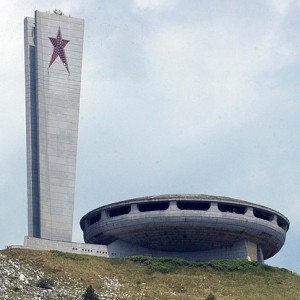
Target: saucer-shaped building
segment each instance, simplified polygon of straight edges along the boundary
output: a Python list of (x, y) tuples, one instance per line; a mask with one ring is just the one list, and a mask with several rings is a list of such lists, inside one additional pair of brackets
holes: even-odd
[(88, 213), (81, 219), (80, 224), (84, 234), (85, 243), (93, 244), (106, 245), (111, 253), (116, 256), (143, 255), (178, 257), (194, 260), (231, 259), (239, 258), (263, 262), (277, 253), (282, 247), (285, 241), (286, 233), (289, 228), (289, 221), (284, 215), (272, 209), (252, 203), (226, 197), (205, 195), (173, 194), (137, 198), (102, 206)]

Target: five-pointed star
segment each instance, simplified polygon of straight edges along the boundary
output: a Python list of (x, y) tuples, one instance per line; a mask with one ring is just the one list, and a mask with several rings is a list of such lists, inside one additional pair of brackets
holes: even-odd
[(50, 40), (54, 48), (53, 49), (52, 57), (51, 58), (48, 68), (50, 68), (50, 67), (56, 59), (59, 56), (63, 64), (66, 68), (69, 74), (69, 70), (67, 61), (64, 49), (64, 47), (68, 44), (69, 40), (66, 40), (62, 39), (60, 28), (59, 26), (57, 36), (56, 38), (49, 37)]

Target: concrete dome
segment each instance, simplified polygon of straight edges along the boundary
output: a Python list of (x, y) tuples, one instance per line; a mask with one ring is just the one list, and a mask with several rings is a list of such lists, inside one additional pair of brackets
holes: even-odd
[(84, 239), (86, 243), (109, 245), (116, 241), (122, 241), (133, 246), (139, 246), (145, 249), (157, 251), (184, 253), (215, 251), (219, 249), (230, 249), (235, 243), (244, 240), (258, 246), (261, 250), (264, 260), (276, 254), (283, 246), (289, 225), (288, 219), (280, 213), (267, 207), (244, 201), (225, 197), (205, 195), (173, 194), (138, 198), (123, 201), (100, 207), (88, 213), (81, 219), (80, 224), (84, 234)]

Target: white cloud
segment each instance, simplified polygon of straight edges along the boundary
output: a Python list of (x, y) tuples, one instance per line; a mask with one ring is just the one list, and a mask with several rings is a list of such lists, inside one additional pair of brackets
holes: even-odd
[(292, 7), (295, 3), (295, 1), (293, 0), (267, 0), (267, 2), (273, 10), (280, 14), (280, 15), (284, 16), (288, 14)]
[(179, 0), (134, 0), (134, 4), (137, 9), (142, 10), (171, 10), (175, 8), (176, 7)]
[(247, 33), (247, 29), (242, 30), (237, 27), (233, 31), (233, 26), (227, 26), (225, 22), (214, 24), (213, 28), (209, 29), (193, 24), (184, 27), (178, 26), (163, 28), (148, 38), (145, 45), (145, 54), (148, 71), (149, 84), (166, 104), (162, 104), (168, 121), (165, 125), (177, 136), (182, 136), (186, 141), (213, 135), (217, 132), (222, 134), (245, 123), (251, 115), (252, 106), (257, 97), (255, 87), (257, 78), (268, 69), (279, 68), (288, 64), (291, 60), (290, 56), (274, 51), (281, 41), (266, 28), (266, 32), (262, 31), (252, 39), (243, 39)]

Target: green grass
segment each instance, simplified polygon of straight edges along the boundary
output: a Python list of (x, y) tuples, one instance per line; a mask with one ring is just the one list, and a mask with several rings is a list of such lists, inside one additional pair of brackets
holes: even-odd
[[(221, 260), (205, 263), (195, 262), (174, 258), (157, 258), (141, 256), (109, 259), (77, 254), (69, 254), (56, 251), (49, 252), (20, 249), (11, 249), (2, 251), (8, 258), (18, 258), (25, 264), (29, 264), (36, 268), (42, 268), (47, 278), (55, 278), (55, 281), (64, 281), (67, 277), (82, 282), (83, 286), (87, 286), (91, 284), (97, 293), (101, 293), (107, 289), (106, 280), (117, 280), (120, 284), (118, 291), (119, 295), (130, 294), (132, 299), (157, 299), (161, 300), (178, 299), (196, 300), (201, 299), (239, 299), (300, 299), (300, 276), (287, 270), (244, 260)], [(118, 299), (125, 299), (120, 296)]]
[(81, 255), (70, 253), (63, 252), (55, 250), (50, 250), (50, 252), (53, 256), (62, 258), (63, 259), (68, 259), (76, 261), (80, 261), (88, 259), (87, 258), (87, 257), (83, 255)]

